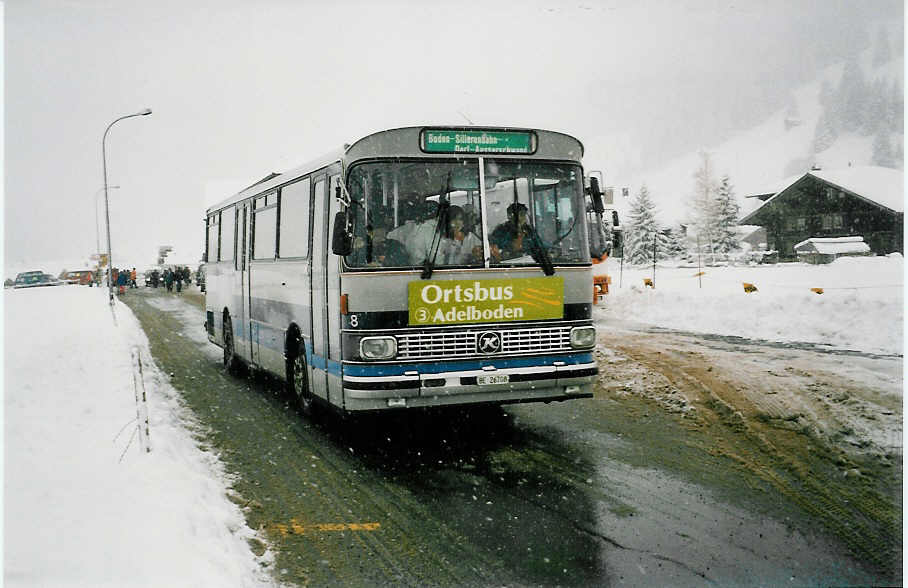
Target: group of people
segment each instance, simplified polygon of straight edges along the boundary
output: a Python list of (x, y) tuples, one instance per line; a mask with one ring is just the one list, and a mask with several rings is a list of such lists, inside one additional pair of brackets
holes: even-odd
[(125, 294), (127, 288), (137, 288), (136, 282), (137, 274), (135, 267), (130, 270), (126, 269), (120, 269), (115, 267), (111, 269), (111, 284), (116, 287), (119, 294)]
[[(366, 225), (366, 235), (355, 238), (352, 257), (348, 257), (348, 263), (361, 267), (385, 267), (421, 265), (427, 260), (434, 260), (434, 265), (468, 265), (482, 262), (483, 248), (482, 240), (477, 236), (479, 219), (475, 207), (469, 204), (464, 206), (446, 205), (444, 210), (438, 212), (436, 203), (428, 201), (421, 214), (416, 214), (391, 231), (379, 223)], [(507, 220), (494, 228), (489, 235), (490, 252), (494, 263), (527, 255), (532, 250), (535, 234), (527, 220), (527, 207), (523, 203), (515, 202), (507, 207)]]
[(191, 273), (188, 267), (184, 267), (166, 268), (162, 274), (157, 270), (153, 270), (151, 274), (151, 286), (157, 288), (160, 282), (162, 281), (168, 292), (172, 292), (175, 286), (177, 293), (181, 293), (184, 281), (187, 285), (191, 284)]

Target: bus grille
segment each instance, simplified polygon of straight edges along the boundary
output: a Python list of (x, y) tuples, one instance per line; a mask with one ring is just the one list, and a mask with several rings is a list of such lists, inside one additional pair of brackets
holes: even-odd
[[(444, 332), (416, 333), (398, 335), (398, 359), (421, 359), (475, 356), (488, 356), (477, 352), (477, 338), (483, 331), (463, 331), (457, 332), (448, 331)], [(530, 354), (542, 352), (554, 352), (571, 351), (570, 336), (571, 326), (505, 330), (497, 331), (502, 337), (502, 351), (498, 354)]]

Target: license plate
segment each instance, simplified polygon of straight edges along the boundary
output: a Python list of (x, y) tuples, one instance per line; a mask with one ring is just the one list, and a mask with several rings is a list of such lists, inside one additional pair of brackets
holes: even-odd
[(509, 383), (509, 375), (505, 374), (506, 375), (481, 375), (477, 376), (477, 384), (480, 385), (505, 384)]

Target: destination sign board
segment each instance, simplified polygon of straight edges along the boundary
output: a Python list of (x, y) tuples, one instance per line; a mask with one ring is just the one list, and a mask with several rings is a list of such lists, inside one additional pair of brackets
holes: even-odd
[(409, 326), (473, 323), (504, 322), (526, 320), (563, 319), (564, 295), (564, 281), (561, 275), (541, 278), (523, 278), (468, 280), (416, 280), (408, 284)]
[(536, 144), (534, 133), (526, 131), (482, 131), (443, 129), (424, 129), (421, 135), (421, 146), (424, 151), (430, 153), (502, 153), (529, 154), (535, 152)]

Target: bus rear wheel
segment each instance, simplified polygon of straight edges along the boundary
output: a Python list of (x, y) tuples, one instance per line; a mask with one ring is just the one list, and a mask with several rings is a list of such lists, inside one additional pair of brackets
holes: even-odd
[(295, 337), (289, 346), (286, 365), (286, 378), (288, 390), (296, 402), (303, 415), (310, 416), (314, 415), (314, 404), (313, 397), (309, 388), (307, 367), (303, 342), (299, 337)]
[(239, 361), (236, 355), (234, 338), (232, 328), (232, 321), (229, 314), (225, 314), (224, 318), (222, 335), (224, 343), (223, 348), (223, 364), (229, 373), (236, 373)]

